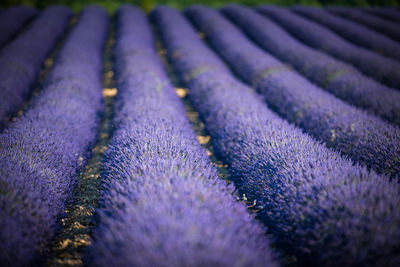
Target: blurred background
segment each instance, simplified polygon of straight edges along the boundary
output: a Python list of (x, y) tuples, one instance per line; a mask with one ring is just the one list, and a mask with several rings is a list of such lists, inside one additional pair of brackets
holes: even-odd
[(13, 5), (31, 5), (40, 8), (44, 8), (51, 4), (64, 4), (70, 7), (77, 12), (81, 10), (85, 6), (89, 4), (97, 4), (104, 7), (111, 13), (115, 11), (121, 4), (128, 3), (134, 4), (141, 7), (147, 11), (151, 10), (155, 5), (166, 4), (176, 8), (181, 9), (193, 4), (202, 4), (214, 7), (219, 7), (229, 3), (238, 3), (252, 6), (265, 3), (275, 4), (285, 6), (293, 5), (297, 4), (318, 6), (331, 5), (363, 6), (369, 6), (373, 5), (380, 6), (396, 6), (400, 4), (400, 0), (204, 0), (202, 1), (194, 0), (119, 0), (41, 0), (0, 0), (0, 6), (5, 7)]

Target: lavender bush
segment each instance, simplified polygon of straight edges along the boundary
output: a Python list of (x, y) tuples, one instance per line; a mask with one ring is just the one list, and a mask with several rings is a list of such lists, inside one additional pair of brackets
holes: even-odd
[(336, 32), (336, 33), (349, 41), (383, 55), (389, 58), (400, 60), (400, 43), (397, 42), (384, 35), (357, 23), (339, 16), (334, 15), (329, 12), (319, 8), (300, 6), (296, 6), (290, 9), (305, 17), (313, 20)]
[(376, 31), (384, 34), (390, 37), (395, 40), (400, 41), (400, 28), (398, 23), (391, 22), (369, 14), (359, 10), (347, 8), (339, 7), (329, 7), (326, 9), (334, 13), (350, 19), (359, 23), (363, 24)]
[(317, 138), (325, 142), (328, 147), (332, 147), (350, 156), (353, 160), (363, 163), (379, 172), (386, 173), (397, 178), (400, 174), (400, 129), (346, 103), (317, 87), (301, 76), (250, 42), (239, 30), (216, 11), (203, 6), (194, 6), (187, 9), (186, 13), (205, 34), (212, 45), (244, 80), (251, 84), (264, 96), (267, 103), (278, 113), (291, 122), (299, 126)]
[(218, 178), (217, 172), (204, 150), (198, 142), (195, 134), (185, 114), (185, 110), (168, 80), (154, 47), (151, 30), (144, 14), (138, 9), (128, 5), (120, 8), (117, 14), (118, 39), (115, 52), (118, 93), (116, 104), (117, 109), (115, 117), (116, 131), (106, 152), (102, 173), (101, 206), (99, 212), (100, 222), (94, 234), (94, 240), (85, 263), (90, 266), (264, 266), (275, 266), (263, 230), (246, 211), (246, 205), (235, 201), (233, 185), (228, 186)]
[(6, 115), (10, 115), (18, 109), (23, 103), (25, 98), (38, 75), (41, 67), (47, 55), (53, 47), (56, 41), (66, 29), (69, 19), (72, 14), (71, 10), (63, 6), (51, 6), (44, 11), (29, 27), (24, 33), (0, 51), (0, 66), (8, 66), (0, 68), (0, 131), (7, 123)]
[[(190, 89), (189, 96), (205, 122), (215, 148), (221, 157), (225, 158), (236, 184), (249, 200), (255, 200), (259, 210), (258, 217), (268, 225), (269, 232), (277, 246), (296, 258), (295, 264), (306, 266), (322, 266), (389, 265), (396, 266), (399, 262), (398, 248), (400, 213), (396, 206), (400, 199), (398, 183), (389, 183), (387, 177), (380, 177), (342, 157), (337, 153), (325, 147), (298, 129), (284, 121), (266, 107), (262, 100), (248, 87), (234, 79), (227, 71), (210, 67), (219, 59), (200, 41), (195, 32), (181, 14), (171, 8), (159, 7), (152, 14), (167, 46), (169, 56), (180, 77), (184, 80)], [(197, 61), (201, 55), (202, 61)]]
[(3, 11), (0, 15), (0, 48), (12, 39), (25, 24), (39, 13), (37, 9), (31, 7), (23, 6), (14, 6), (16, 7), (11, 7)]
[(370, 78), (363, 75), (349, 64), (339, 61), (328, 55), (304, 45), (291, 36), (285, 31), (273, 22), (265, 17), (246, 7), (237, 5), (228, 5), (223, 8), (222, 12), (239, 26), (263, 48), (294, 68), (313, 82), (342, 99), (350, 103), (374, 113), (395, 124), (400, 125), (400, 93), (395, 89), (386, 87)]
[(400, 12), (397, 10), (393, 8), (389, 7), (379, 7), (373, 6), (375, 7), (363, 7), (362, 10), (374, 15), (381, 17), (383, 19), (398, 23), (400, 23)]
[(88, 155), (88, 150), (95, 140), (98, 121), (97, 117), (102, 105), (101, 82), (102, 60), (101, 54), (106, 35), (107, 15), (105, 11), (97, 7), (87, 7), (83, 12), (78, 24), (74, 29), (63, 47), (40, 95), (34, 99), (26, 113), (7, 128), (0, 136), (0, 266), (25, 266), (30, 264), (45, 247), (57, 228), (57, 220), (64, 212), (66, 203), (71, 197), (76, 181), (77, 172), (83, 165)]
[(382, 82), (392, 87), (400, 88), (400, 63), (392, 59), (386, 58), (371, 51), (355, 45), (343, 39), (328, 29), (316, 23), (302, 17), (286, 9), (275, 6), (263, 5), (256, 10), (276, 21), (287, 30), (308, 45), (327, 53), (341, 60), (351, 63), (361, 71), (366, 74), (376, 79), (377, 81)]

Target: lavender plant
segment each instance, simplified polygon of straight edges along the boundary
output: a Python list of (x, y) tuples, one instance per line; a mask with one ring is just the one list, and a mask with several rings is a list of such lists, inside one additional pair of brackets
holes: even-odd
[(353, 67), (317, 50), (311, 48), (301, 43), (291, 36), (283, 29), (270, 20), (247, 7), (236, 5), (228, 5), (221, 9), (224, 14), (237, 24), (253, 39), (263, 48), (286, 63), (292, 66), (303, 75), (315, 83), (329, 92), (351, 104), (355, 105), (379, 116), (395, 124), (400, 125), (400, 93), (395, 89), (386, 87), (370, 78), (363, 75)]
[(317, 87), (291, 69), (250, 42), (239, 30), (216, 11), (202, 6), (194, 6), (187, 9), (186, 13), (205, 34), (212, 45), (244, 80), (252, 85), (265, 97), (265, 101), (278, 113), (291, 122), (299, 126), (315, 137), (325, 142), (328, 147), (334, 148), (349, 156), (355, 161), (362, 163), (382, 173), (386, 173), (394, 177), (400, 177), (400, 129), (346, 103)]
[(368, 27), (386, 35), (397, 41), (400, 41), (400, 29), (398, 23), (390, 22), (378, 17), (369, 14), (359, 10), (347, 8), (339, 7), (327, 7), (326, 9), (334, 13), (357, 22), (364, 25), (368, 26)]
[(125, 5), (120, 8), (117, 14), (117, 40), (115, 52), (118, 93), (116, 103), (115, 122), (116, 130), (106, 151), (102, 169), (101, 205), (98, 213), (100, 220), (98, 226), (93, 235), (94, 239), (85, 262), (92, 266), (276, 266), (262, 229), (247, 212), (245, 204), (235, 201), (234, 187), (219, 179), (216, 169), (199, 143), (193, 130), (185, 114), (185, 109), (176, 94), (163, 69), (162, 63), (155, 50), (150, 26), (143, 12), (133, 6)]
[(66, 205), (71, 198), (76, 181), (77, 172), (83, 165), (88, 155), (88, 150), (95, 140), (98, 121), (98, 113), (102, 107), (101, 81), (102, 61), (101, 52), (105, 40), (107, 24), (107, 13), (99, 7), (88, 7), (82, 12), (78, 25), (74, 28), (61, 51), (41, 93), (32, 102), (26, 113), (9, 126), (0, 136), (0, 266), (29, 266), (45, 248), (57, 228), (57, 220), (64, 212)]
[(362, 72), (391, 87), (400, 88), (400, 63), (395, 60), (383, 57), (367, 49), (355, 45), (343, 39), (328, 29), (316, 23), (302, 17), (286, 9), (270, 5), (263, 5), (256, 9), (263, 14), (271, 18), (299, 39), (308, 45), (331, 55), (339, 59), (350, 63), (356, 67)]
[(36, 80), (43, 62), (53, 47), (56, 41), (66, 29), (69, 19), (72, 14), (71, 10), (63, 6), (51, 6), (44, 11), (29, 27), (24, 33), (0, 51), (0, 66), (4, 66), (0, 70), (0, 130), (2, 130), (8, 122), (6, 116), (11, 115), (22, 105), (26, 96), (30, 90), (30, 88)]
[(319, 8), (300, 6), (295, 6), (290, 9), (307, 18), (309, 18), (327, 27), (349, 41), (385, 56), (392, 59), (400, 60), (400, 44), (386, 36), (357, 23), (339, 16), (337, 16), (329, 12)]
[(0, 48), (2, 47), (13, 38), (24, 25), (33, 18), (39, 13), (37, 9), (31, 7), (23, 6), (14, 6), (16, 7), (11, 7), (3, 11), (0, 15)]
[(388, 7), (379, 7), (373, 6), (375, 7), (363, 7), (362, 10), (374, 15), (378, 16), (383, 19), (394, 22), (399, 23), (400, 23), (400, 12), (394, 8)]
[[(275, 245), (296, 258), (294, 263), (305, 266), (311, 265), (320, 266), (390, 265), (395, 266), (399, 261), (398, 248), (400, 213), (396, 206), (400, 199), (398, 183), (389, 183), (387, 177), (381, 177), (342, 157), (336, 152), (327, 148), (297, 128), (283, 120), (267, 108), (260, 97), (250, 88), (234, 79), (227, 71), (210, 67), (218, 58), (197, 37), (194, 30), (180, 13), (168, 7), (157, 7), (152, 15), (160, 30), (167, 47), (169, 57), (182, 80), (188, 85), (190, 98), (204, 120), (217, 153), (226, 160), (235, 183), (240, 190), (250, 200), (254, 200), (259, 209), (258, 216), (267, 226)], [(201, 55), (202, 61), (197, 61)], [(190, 49), (192, 53), (185, 53)]]

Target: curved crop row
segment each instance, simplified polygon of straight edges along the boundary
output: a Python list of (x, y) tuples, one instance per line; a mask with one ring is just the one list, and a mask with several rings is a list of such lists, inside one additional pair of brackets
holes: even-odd
[(379, 7), (375, 6), (373, 7), (363, 7), (362, 10), (374, 15), (378, 16), (384, 19), (390, 20), (394, 22), (400, 23), (400, 12), (397, 10), (391, 7)]
[(355, 45), (343, 39), (328, 29), (309, 20), (286, 9), (275, 6), (262, 5), (257, 10), (276, 21), (287, 30), (308, 45), (327, 53), (341, 60), (348, 62), (352, 64), (365, 74), (375, 78), (378, 81), (386, 84), (392, 87), (400, 88), (400, 64), (398, 61), (381, 56), (367, 49)]
[(317, 50), (311, 48), (303, 44), (291, 36), (284, 30), (267, 18), (247, 7), (235, 5), (228, 5), (223, 8), (222, 12), (239, 26), (264, 49), (272, 53), (281, 60), (291, 65), (309, 79), (313, 82), (342, 99), (350, 103), (374, 113), (395, 124), (400, 125), (400, 94), (398, 90), (386, 87), (372, 79), (361, 74), (360, 72), (350, 65), (337, 60)]
[(94, 239), (85, 262), (91, 266), (275, 266), (262, 227), (248, 213), (244, 204), (236, 202), (232, 185), (228, 186), (224, 181), (219, 179), (216, 169), (199, 143), (193, 130), (186, 116), (184, 107), (175, 93), (163, 69), (162, 63), (155, 50), (150, 27), (144, 14), (138, 9), (131, 6), (122, 6), (117, 15), (118, 36), (115, 55), (118, 92), (115, 122), (117, 129), (106, 151), (103, 165), (101, 206), (98, 212), (100, 221), (93, 235)]
[(46, 9), (29, 27), (23, 34), (0, 51), (0, 66), (8, 66), (0, 68), (0, 130), (4, 127), (7, 122), (4, 117), (16, 111), (23, 103), (25, 98), (36, 79), (45, 58), (50, 52), (57, 40), (65, 30), (72, 14), (71, 10), (63, 6), (53, 6)]
[[(270, 235), (279, 247), (296, 256), (299, 264), (318, 266), (340, 265), (351, 266), (373, 264), (388, 264), (399, 262), (398, 247), (400, 212), (395, 206), (400, 199), (398, 183), (389, 183), (385, 177), (380, 177), (343, 158), (337, 153), (325, 147), (269, 110), (254, 91), (236, 80), (226, 72), (207, 67), (207, 60), (214, 62), (217, 58), (199, 39), (184, 17), (170, 8), (157, 8), (153, 14), (167, 46), (168, 54), (180, 77), (186, 81), (189, 88), (189, 96), (205, 122), (215, 149), (226, 160), (235, 183), (248, 199), (255, 200), (260, 210), (258, 216), (267, 224)], [(187, 74), (195, 73), (199, 68), (203, 71), (187, 80)], [(191, 49), (192, 53), (186, 54), (185, 49)], [(203, 62), (196, 61), (201, 54)]]
[(393, 40), (364, 26), (350, 20), (331, 13), (320, 8), (300, 6), (295, 6), (290, 9), (305, 17), (313, 20), (336, 32), (336, 33), (349, 41), (390, 58), (400, 60), (400, 43)]
[(0, 48), (12, 39), (25, 24), (39, 13), (37, 9), (31, 7), (23, 6), (17, 6), (15, 7), (11, 7), (3, 11), (0, 15)]
[(102, 63), (102, 48), (105, 41), (107, 24), (107, 13), (98, 7), (88, 7), (83, 12), (78, 24), (73, 30), (61, 51), (41, 93), (34, 99), (26, 113), (9, 126), (0, 136), (0, 266), (27, 266), (43, 249), (58, 227), (57, 220), (64, 212), (66, 203), (70, 200), (76, 181), (77, 172), (83, 165), (88, 155), (88, 150), (95, 140), (98, 121), (98, 113), (102, 107), (101, 81)]
[(326, 9), (334, 13), (362, 24), (368, 26), (368, 27), (386, 35), (397, 41), (400, 41), (400, 28), (398, 24), (393, 22), (390, 22), (381, 18), (371, 15), (359, 10), (347, 8), (339, 7), (327, 7)]
[(354, 160), (364, 164), (378, 171), (394, 177), (400, 177), (400, 129), (380, 119), (344, 102), (319, 88), (291, 69), (271, 56), (249, 41), (239, 30), (216, 11), (205, 7), (197, 6), (185, 10), (188, 15), (205, 34), (212, 45), (244, 80), (251, 84), (264, 96), (266, 101), (272, 108), (289, 121), (299, 126), (317, 138), (325, 142), (328, 147), (332, 147), (348, 155)]

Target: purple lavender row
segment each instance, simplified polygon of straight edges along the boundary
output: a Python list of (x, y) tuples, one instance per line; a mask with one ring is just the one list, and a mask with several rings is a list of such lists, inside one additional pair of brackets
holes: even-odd
[(336, 32), (336, 33), (349, 41), (378, 53), (389, 58), (392, 58), (400, 61), (400, 43), (399, 43), (380, 33), (378, 33), (364, 26), (345, 18), (333, 14), (320, 8), (300, 6), (290, 8), (295, 12), (305, 17), (313, 20)]
[(395, 124), (400, 125), (400, 94), (398, 90), (386, 87), (370, 78), (363, 75), (353, 67), (317, 50), (311, 48), (301, 43), (291, 36), (283, 29), (270, 20), (247, 7), (236, 5), (228, 5), (223, 8), (222, 12), (233, 21), (237, 24), (253, 39), (263, 48), (276, 56), (281, 60), (291, 65), (310, 80), (336, 96), (350, 103), (374, 113)]
[(308, 45), (331, 55), (341, 60), (351, 63), (362, 72), (374, 78), (378, 81), (396, 88), (400, 88), (400, 64), (398, 61), (381, 56), (367, 49), (355, 45), (343, 39), (328, 29), (316, 23), (302, 17), (286, 9), (275, 6), (263, 5), (257, 8), (263, 14), (273, 19), (291, 33)]
[(102, 63), (102, 50), (106, 35), (107, 15), (105, 11), (97, 7), (87, 7), (83, 12), (77, 25), (73, 30), (61, 51), (41, 93), (34, 99), (26, 113), (9, 126), (0, 136), (0, 266), (26, 266), (39, 257), (41, 251), (46, 251), (46, 246), (59, 226), (58, 219), (64, 212), (67, 203), (71, 198), (76, 182), (77, 171), (82, 168), (89, 154), (89, 149), (95, 141), (98, 122), (98, 113), (102, 107), (101, 81)]
[(340, 7), (328, 7), (327, 10), (331, 12), (352, 20), (367, 26), (372, 29), (380, 33), (382, 33), (392, 38), (393, 40), (400, 41), (400, 28), (398, 24), (393, 22), (388, 21), (356, 9)]
[(87, 265), (94, 266), (275, 266), (263, 229), (248, 213), (244, 204), (236, 201), (234, 194), (234, 187), (219, 179), (216, 169), (199, 143), (193, 130), (185, 114), (185, 109), (175, 92), (163, 69), (162, 63), (155, 50), (150, 26), (144, 14), (138, 9), (131, 6), (122, 6), (117, 15), (117, 25), (118, 35), (115, 53), (118, 95), (115, 105), (117, 109), (115, 117), (116, 130), (106, 151), (102, 169), (101, 205), (98, 213), (100, 221), (93, 235), (94, 239), (86, 259)]
[(297, 125), (318, 139), (324, 141), (328, 147), (334, 148), (349, 156), (355, 161), (359, 162), (381, 173), (385, 173), (393, 177), (400, 177), (400, 129), (380, 119), (344, 102), (327, 92), (322, 90), (294, 71), (250, 42), (236, 27), (215, 10), (200, 6), (195, 6), (185, 10), (187, 14), (207, 37), (211, 44), (232, 67), (241, 78), (252, 85), (265, 97), (265, 101), (279, 114), (291, 122)]
[[(347, 266), (362, 265), (369, 263), (394, 263), (399, 260), (399, 255), (395, 253), (398, 246), (400, 212), (395, 206), (400, 199), (398, 183), (389, 183), (385, 177), (381, 177), (347, 160), (280, 118), (266, 107), (262, 100), (252, 89), (239, 82), (226, 71), (208, 67), (207, 62), (216, 62), (217, 56), (200, 41), (195, 32), (181, 14), (169, 8), (157, 8), (153, 14), (166, 44), (169, 56), (180, 77), (184, 80), (189, 88), (189, 97), (205, 122), (216, 152), (226, 160), (235, 183), (242, 193), (259, 208), (258, 217), (266, 224), (276, 246), (296, 258), (299, 266), (318, 266), (341, 265)], [(196, 60), (201, 56), (202, 62)]]
[(11, 7), (3, 11), (0, 15), (0, 48), (12, 39), (25, 24), (39, 13), (37, 9), (31, 7), (23, 6), (17, 6), (15, 7)]
[(72, 14), (71, 10), (63, 6), (52, 6), (43, 11), (40, 16), (34, 21), (24, 33), (0, 51), (0, 88), (0, 131), (8, 122), (6, 116), (11, 115), (22, 105), (33, 84), (36, 80), (42, 65), (46, 57), (54, 46), (57, 40), (65, 31), (69, 20)]
[[(369, 13), (380, 17), (380, 18), (388, 20), (393, 22), (400, 23), (400, 12), (397, 10), (393, 8), (389, 7), (378, 7), (374, 6), (376, 7), (362, 7), (362, 10)], [(400, 25), (397, 26), (400, 27)]]

